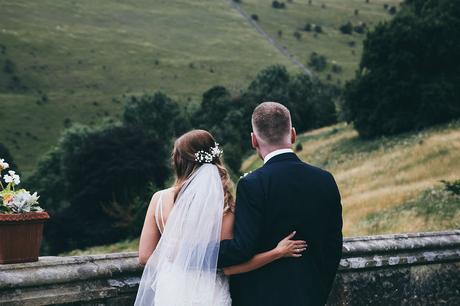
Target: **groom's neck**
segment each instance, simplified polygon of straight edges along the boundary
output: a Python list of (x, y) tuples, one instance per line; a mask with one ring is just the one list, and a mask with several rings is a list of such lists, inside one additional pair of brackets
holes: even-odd
[(277, 150), (284, 149), (292, 149), (291, 144), (285, 144), (281, 145), (273, 146), (268, 146), (263, 148), (259, 148), (259, 157), (263, 160), (269, 154)]

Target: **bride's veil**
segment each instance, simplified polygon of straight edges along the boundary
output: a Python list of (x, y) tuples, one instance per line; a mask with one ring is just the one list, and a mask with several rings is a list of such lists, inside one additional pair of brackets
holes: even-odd
[(224, 201), (224, 192), (217, 166), (210, 164), (203, 164), (185, 182), (170, 213), (163, 233), (155, 250), (146, 264), (140, 283), (135, 305), (183, 306), (190, 305), (213, 305), (215, 286), (217, 274), (216, 272), (221, 230)]

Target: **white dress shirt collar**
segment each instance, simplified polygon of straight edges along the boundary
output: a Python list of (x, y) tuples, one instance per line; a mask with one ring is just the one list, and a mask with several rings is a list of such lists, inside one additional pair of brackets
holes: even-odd
[(271, 152), (264, 157), (264, 164), (270, 159), (274, 157), (275, 156), (286, 153), (293, 153), (293, 150), (291, 149), (285, 148), (287, 149), (279, 149)]

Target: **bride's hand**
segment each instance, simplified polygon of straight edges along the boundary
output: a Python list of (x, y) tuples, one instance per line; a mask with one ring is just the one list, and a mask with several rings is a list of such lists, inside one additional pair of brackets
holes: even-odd
[(294, 231), (278, 243), (277, 247), (275, 249), (280, 256), (281, 257), (301, 257), (302, 255), (301, 253), (305, 251), (307, 246), (306, 241), (300, 240), (291, 240), (291, 238), (293, 238), (296, 233), (296, 231)]

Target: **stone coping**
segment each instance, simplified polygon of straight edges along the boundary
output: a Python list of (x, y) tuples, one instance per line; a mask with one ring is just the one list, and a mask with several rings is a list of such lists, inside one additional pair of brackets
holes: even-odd
[[(364, 269), (372, 269), (393, 268), (390, 266), (404, 266), (433, 264), (445, 262), (460, 262), (460, 229), (451, 231), (418, 233), (344, 238), (343, 256), (339, 268), (339, 274)], [(0, 265), (0, 290), (7, 289), (64, 283), (94, 279), (115, 279), (122, 276), (129, 276), (140, 277), (143, 267), (138, 264), (137, 257), (137, 252), (125, 252), (106, 254), (62, 257), (56, 256), (41, 256), (37, 262)]]

